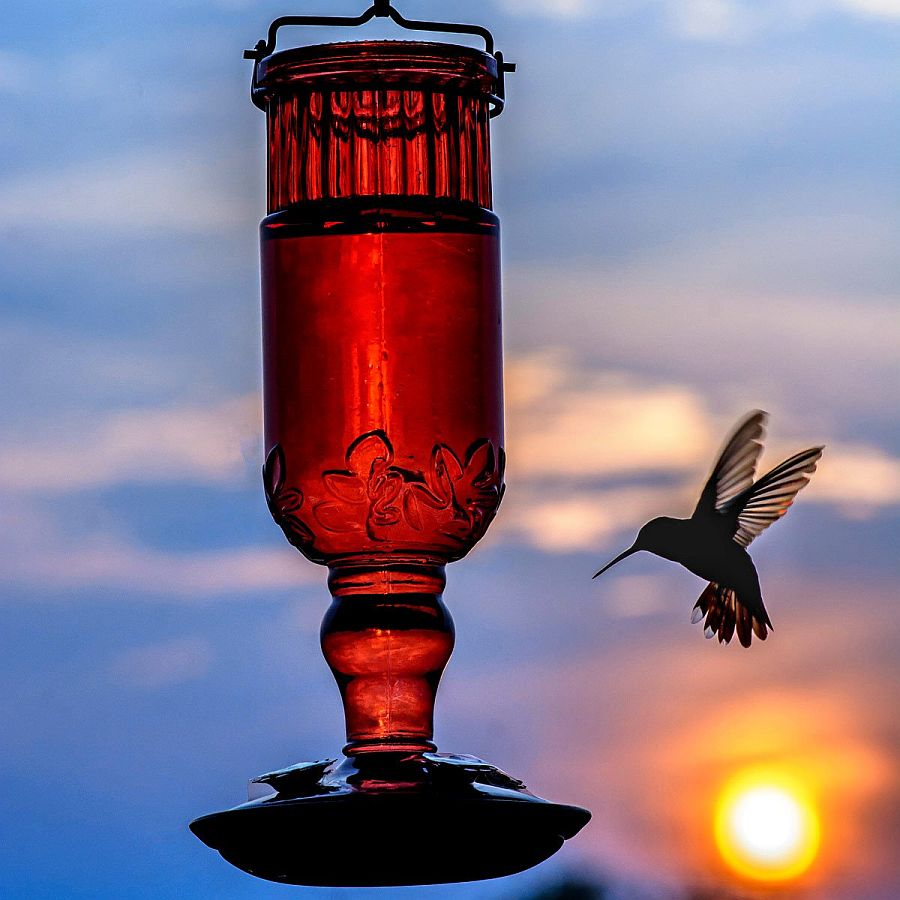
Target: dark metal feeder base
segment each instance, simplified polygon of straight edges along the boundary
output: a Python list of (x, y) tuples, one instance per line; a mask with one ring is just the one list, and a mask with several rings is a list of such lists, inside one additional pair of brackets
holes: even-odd
[(304, 764), (257, 778), (250, 785), (270, 793), (233, 809), (204, 816), (191, 823), (192, 831), (227, 861), (253, 875), (276, 882), (314, 886), (390, 886), (470, 881), (511, 875), (545, 861), (590, 820), (590, 813), (582, 808), (550, 803), (529, 793), (522, 783), (476, 758), (441, 754), (379, 754)]

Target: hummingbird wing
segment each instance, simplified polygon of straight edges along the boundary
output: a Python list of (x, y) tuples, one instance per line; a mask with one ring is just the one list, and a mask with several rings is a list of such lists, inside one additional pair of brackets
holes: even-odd
[(741, 422), (725, 445), (702, 492), (693, 517), (710, 517), (725, 510), (736, 497), (744, 492), (752, 485), (757, 462), (762, 450), (761, 440), (764, 434), (764, 426), (767, 415), (764, 411), (754, 410)]
[(727, 511), (735, 516), (735, 526), (734, 541), (746, 548), (764, 529), (783, 516), (792, 503), (796, 495), (809, 481), (824, 448), (820, 446), (805, 450), (791, 457), (774, 468), (733, 500)]

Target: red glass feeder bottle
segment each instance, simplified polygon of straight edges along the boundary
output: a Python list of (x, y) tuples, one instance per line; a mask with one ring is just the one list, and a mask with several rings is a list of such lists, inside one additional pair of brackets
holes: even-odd
[[(510, 71), (485, 28), (406, 20), (385, 1), (356, 18), (300, 16), (277, 18), (254, 51), (252, 98), (268, 117), (268, 214), (261, 225), (265, 422), (264, 486), (270, 510), (289, 542), (312, 561), (327, 565), (332, 603), (321, 626), (321, 648), (340, 688), (348, 733), (343, 759), (296, 765), (253, 780), (256, 800), (192, 822), (194, 833), (236, 867), (272, 881), (312, 885), (400, 885), (473, 880), (510, 874), (544, 861), (589, 820), (588, 811), (543, 800), (526, 791), (524, 784), (477, 758), (438, 753), (432, 740), (435, 693), (454, 644), (453, 622), (442, 600), (445, 565), (464, 556), (486, 532), (503, 495), (502, 365), (498, 218), (491, 211), (490, 119), (502, 109), (504, 73)], [(284, 25), (356, 25), (387, 16), (403, 27), (474, 35), (485, 40), (486, 52), (448, 43), (369, 41), (319, 45), (274, 52), (277, 30)]]

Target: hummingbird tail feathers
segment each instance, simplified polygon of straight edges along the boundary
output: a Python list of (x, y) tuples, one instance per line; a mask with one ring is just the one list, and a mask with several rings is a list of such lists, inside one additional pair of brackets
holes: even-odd
[(761, 640), (765, 640), (772, 625), (763, 609), (760, 615), (755, 615), (746, 604), (741, 602), (735, 591), (711, 581), (704, 590), (694, 607), (691, 619), (693, 624), (699, 623), (705, 616), (704, 631), (705, 637), (710, 638), (717, 635), (720, 643), (728, 644), (736, 632), (741, 646), (750, 647), (753, 633)]

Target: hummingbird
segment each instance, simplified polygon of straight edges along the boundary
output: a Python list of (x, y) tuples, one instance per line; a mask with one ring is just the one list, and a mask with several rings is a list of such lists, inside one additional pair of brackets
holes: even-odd
[(662, 517), (652, 519), (641, 528), (633, 545), (594, 574), (594, 579), (628, 556), (643, 550), (676, 562), (709, 582), (693, 608), (691, 622), (696, 625), (705, 615), (704, 632), (707, 639), (717, 635), (720, 643), (729, 643), (736, 630), (741, 646), (750, 647), (753, 633), (762, 641), (773, 627), (762, 598), (757, 571), (746, 548), (763, 530), (783, 516), (800, 490), (807, 484), (823, 451), (823, 446), (811, 447), (792, 456), (754, 482), (756, 466), (761, 452), (767, 413), (755, 409), (742, 420), (726, 443), (703, 489), (696, 507), (689, 519)]

